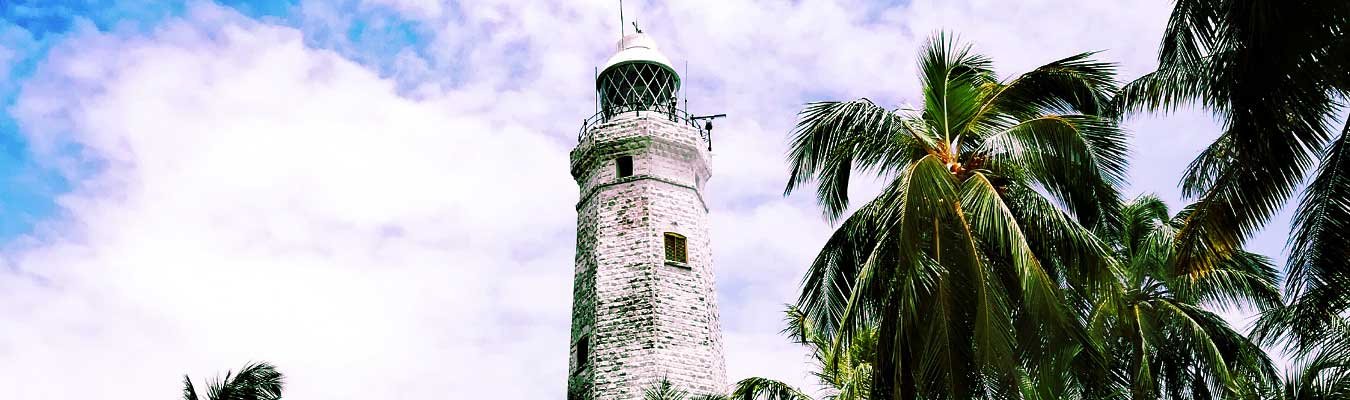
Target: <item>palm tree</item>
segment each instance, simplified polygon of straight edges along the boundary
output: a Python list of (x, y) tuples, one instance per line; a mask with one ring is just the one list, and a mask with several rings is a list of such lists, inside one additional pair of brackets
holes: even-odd
[(1312, 354), (1309, 361), (1296, 368), (1296, 373), (1288, 376), (1283, 385), (1268, 398), (1272, 400), (1329, 400), (1350, 398), (1350, 340), (1350, 335), (1340, 336), (1340, 340), (1330, 341)]
[(1266, 257), (1239, 250), (1199, 274), (1182, 274), (1173, 265), (1177, 260), (1175, 242), (1177, 233), (1185, 229), (1186, 212), (1173, 218), (1164, 203), (1154, 196), (1141, 196), (1121, 207), (1120, 214), (1100, 235), (1111, 247), (1120, 264), (1113, 274), (1113, 280), (1093, 293), (1093, 305), (1088, 316), (1093, 337), (1107, 346), (1112, 368), (1127, 371), (1132, 399), (1206, 399), (1229, 398), (1251, 399), (1277, 383), (1278, 376), (1271, 361), (1260, 348), (1232, 328), (1219, 316), (1204, 309), (1201, 305), (1230, 306), (1253, 304), (1266, 309), (1281, 305), (1274, 267)]
[(1194, 260), (1175, 264), (1186, 272), (1214, 267), (1204, 260), (1224, 259), (1223, 253), (1235, 251), (1290, 198), (1308, 173), (1313, 176), (1296, 210), (1289, 242), (1291, 250), (1285, 286), (1294, 304), (1287, 310), (1272, 315), (1256, 332), (1270, 340), (1290, 330), (1297, 351), (1306, 353), (1350, 308), (1350, 292), (1341, 289), (1350, 283), (1350, 269), (1344, 261), (1350, 250), (1350, 235), (1343, 234), (1350, 226), (1350, 154), (1350, 122), (1335, 120), (1350, 89), (1350, 2), (1339, 0), (1176, 0), (1160, 49), (1158, 69), (1125, 86), (1117, 100), (1120, 113), (1144, 110), (1171, 111), (1184, 104), (1196, 103), (1219, 118), (1224, 128), (1220, 136), (1189, 165), (1182, 182), (1184, 195), (1197, 199), (1188, 224), (1178, 235), (1179, 258)]
[(688, 392), (675, 388), (667, 379), (662, 379), (655, 385), (645, 390), (643, 400), (686, 400), (689, 396)]
[[(1176, 399), (1252, 398), (1275, 387), (1278, 376), (1271, 361), (1260, 348), (1229, 326), (1222, 318), (1201, 306), (1227, 307), (1252, 304), (1265, 309), (1281, 305), (1275, 269), (1268, 258), (1244, 251), (1197, 276), (1178, 276), (1169, 264), (1176, 261), (1174, 242), (1185, 215), (1171, 216), (1164, 202), (1152, 195), (1139, 197), (1123, 205), (1098, 234), (1119, 264), (1113, 266), (1110, 278), (1088, 291), (1090, 298), (1085, 309), (1094, 340), (1108, 345), (1107, 352), (1113, 355), (1107, 368), (1122, 370), (1130, 378), (1127, 386), (1089, 396), (1080, 386), (1047, 391), (1029, 387), (1023, 398), (1123, 398), (1146, 399), (1166, 397)], [(834, 356), (831, 343), (823, 339), (806, 316), (794, 307), (788, 307), (786, 331), (795, 341), (812, 347), (821, 383), (832, 390), (826, 398), (834, 400), (864, 400), (870, 397), (871, 361), (875, 358), (876, 328), (860, 329), (845, 354)], [(757, 377), (741, 380), (730, 400), (812, 400), (805, 392), (780, 381)], [(1021, 372), (1029, 377), (1037, 370), (1074, 374), (1075, 366), (1060, 368), (1028, 365)]]
[(677, 388), (668, 380), (663, 378), (654, 385), (644, 390), (643, 400), (727, 400), (725, 396), (717, 394), (691, 395), (685, 390)]
[[(283, 386), (283, 375), (270, 364), (263, 362), (247, 364), (235, 375), (228, 371), (223, 378), (208, 381), (206, 400), (275, 400), (280, 399)], [(184, 375), (183, 400), (198, 400), (199, 396), (190, 378)]]
[(963, 398), (1008, 395), (1024, 387), (1023, 367), (1095, 350), (1060, 292), (1069, 283), (1108, 273), (1109, 256), (1089, 230), (1104, 220), (1119, 203), (1116, 189), (1126, 170), (1124, 135), (1111, 120), (1100, 116), (1115, 93), (1114, 67), (1084, 53), (1055, 61), (1005, 82), (997, 79), (989, 60), (939, 33), (920, 55), (923, 109), (887, 110), (867, 100), (811, 103), (802, 112), (789, 157), (792, 170), (786, 193), (812, 181), (818, 182), (817, 198), (827, 217), (837, 220), (849, 209), (848, 184), (854, 169), (891, 180), (878, 196), (852, 213), (837, 229), (808, 270), (797, 306), (835, 349), (846, 348), (860, 330), (876, 326), (878, 338), (872, 388), (875, 398)]
[[(844, 353), (836, 355), (831, 342), (822, 337), (808, 318), (796, 307), (789, 306), (786, 319), (789, 326), (783, 331), (792, 337), (797, 343), (809, 346), (818, 369), (815, 373), (821, 384), (830, 390), (824, 399), (833, 400), (867, 400), (871, 398), (872, 362), (875, 357), (877, 330), (873, 328), (859, 330)], [(740, 380), (728, 400), (813, 400), (811, 396), (799, 389), (781, 381), (758, 377), (752, 377)]]

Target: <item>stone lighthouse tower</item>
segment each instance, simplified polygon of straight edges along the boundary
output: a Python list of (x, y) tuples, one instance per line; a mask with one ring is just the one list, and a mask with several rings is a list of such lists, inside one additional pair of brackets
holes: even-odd
[(693, 395), (723, 393), (727, 386), (708, 229), (708, 211), (704, 188), (709, 178), (710, 132), (676, 106), (680, 77), (650, 37), (639, 32), (622, 37), (616, 52), (601, 69), (596, 82), (600, 110), (583, 124), (576, 147), (571, 153), (571, 173), (580, 188), (569, 366), (568, 398), (603, 400), (641, 399), (644, 390), (665, 380)]

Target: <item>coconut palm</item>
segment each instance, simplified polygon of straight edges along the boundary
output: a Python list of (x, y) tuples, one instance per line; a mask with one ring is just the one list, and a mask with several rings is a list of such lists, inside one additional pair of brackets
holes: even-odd
[(1350, 2), (1339, 0), (1176, 0), (1160, 49), (1158, 69), (1125, 86), (1118, 100), (1121, 113), (1143, 110), (1170, 111), (1187, 104), (1197, 104), (1217, 117), (1222, 123), (1223, 133), (1190, 164), (1181, 183), (1185, 195), (1196, 199), (1192, 220), (1178, 235), (1179, 257), (1195, 261), (1175, 264), (1188, 272), (1213, 266), (1203, 260), (1223, 259), (1222, 253), (1235, 251), (1284, 204), (1310, 172), (1313, 177), (1295, 212), (1290, 240), (1291, 256), (1287, 266), (1286, 290), (1294, 300), (1294, 306), (1257, 330), (1267, 338), (1291, 329), (1300, 352), (1309, 349), (1350, 306), (1350, 292), (1340, 290), (1350, 283), (1350, 269), (1345, 262), (1350, 243), (1350, 205), (1350, 162), (1346, 162), (1350, 123), (1335, 119), (1350, 89)]
[[(830, 400), (866, 400), (871, 398), (872, 362), (875, 356), (877, 330), (873, 328), (858, 330), (843, 354), (834, 354), (835, 349), (832, 342), (824, 338), (815, 328), (811, 321), (796, 307), (788, 306), (787, 315), (788, 328), (783, 331), (797, 342), (810, 347), (817, 370), (814, 374), (828, 391), (823, 399)], [(814, 400), (811, 396), (799, 389), (781, 381), (758, 377), (752, 377), (740, 380), (728, 400)]]
[(1287, 377), (1282, 386), (1268, 398), (1274, 400), (1329, 400), (1350, 398), (1350, 338), (1350, 332), (1341, 331), (1340, 340), (1327, 341), (1310, 355), (1309, 361), (1296, 366), (1295, 371)]
[(674, 387), (669, 380), (662, 379), (655, 385), (644, 390), (644, 400), (686, 400), (689, 396), (688, 392)]
[(1250, 303), (1267, 309), (1281, 305), (1274, 267), (1266, 257), (1238, 250), (1198, 274), (1181, 274), (1173, 264), (1179, 260), (1174, 247), (1177, 233), (1185, 229), (1186, 212), (1173, 218), (1164, 203), (1154, 196), (1142, 196), (1124, 205), (1114, 223), (1103, 229), (1102, 239), (1108, 242), (1120, 263), (1112, 275), (1114, 279), (1093, 293), (1094, 304), (1088, 317), (1093, 337), (1107, 346), (1112, 368), (1126, 371), (1129, 378), (1129, 390), (1133, 399), (1207, 399), (1228, 398), (1251, 399), (1277, 383), (1278, 376), (1271, 361), (1261, 349), (1227, 324), (1224, 319), (1201, 306), (1233, 306)]
[(800, 389), (781, 381), (759, 377), (750, 377), (737, 382), (734, 393), (726, 399), (733, 400), (815, 400)]
[(878, 337), (872, 388), (875, 398), (963, 398), (1013, 395), (1024, 384), (1023, 367), (1095, 350), (1060, 292), (1069, 283), (1108, 273), (1109, 255), (1093, 238), (1090, 228), (1102, 222), (1119, 203), (1117, 191), (1126, 169), (1124, 134), (1102, 114), (1115, 92), (1113, 65), (1092, 60), (1089, 52), (1061, 59), (1006, 81), (997, 79), (989, 60), (939, 33), (922, 51), (919, 63), (923, 108), (888, 110), (867, 100), (811, 103), (802, 111), (788, 159), (792, 168), (787, 193), (815, 180), (818, 200), (827, 217), (838, 220), (849, 210), (848, 184), (854, 170), (890, 179), (879, 195), (847, 216), (807, 271), (798, 307), (835, 349), (846, 348), (860, 330), (875, 326)]
[[(264, 362), (246, 364), (236, 375), (228, 371), (223, 378), (208, 381), (206, 400), (275, 400), (280, 399), (283, 386), (283, 375), (270, 364)], [(183, 400), (199, 400), (199, 395), (190, 378), (184, 375)]]
[(686, 390), (677, 388), (668, 380), (663, 378), (654, 385), (644, 390), (643, 396), (643, 400), (726, 400), (726, 397), (719, 394), (690, 395)]

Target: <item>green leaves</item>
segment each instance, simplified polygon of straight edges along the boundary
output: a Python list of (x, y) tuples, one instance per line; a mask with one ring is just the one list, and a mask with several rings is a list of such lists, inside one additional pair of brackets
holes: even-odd
[(199, 400), (195, 389), (191, 381), (190, 377), (184, 375), (184, 381), (183, 400)]
[(1046, 111), (1063, 114), (1103, 115), (1109, 111), (1110, 103), (1116, 93), (1115, 65), (1091, 59), (1097, 52), (1087, 52), (1078, 54), (1046, 64), (1020, 76), (999, 88), (992, 101), (986, 102), (986, 109), (1000, 110), (1018, 119), (1033, 119)]
[[(1092, 60), (1090, 52), (1060, 59), (1005, 83), (997, 81), (989, 60), (940, 33), (919, 56), (924, 109), (890, 112), (868, 101), (810, 103), (801, 114), (789, 159), (793, 167), (786, 194), (811, 181), (818, 182), (817, 199), (830, 219), (841, 217), (848, 208), (847, 185), (855, 170), (892, 179), (878, 196), (848, 216), (823, 248), (804, 278), (797, 325), (815, 327), (814, 343), (830, 343), (824, 359), (825, 371), (836, 371), (864, 332), (877, 329), (877, 359), (871, 365), (874, 395), (935, 398), (1012, 397), (1043, 380), (1061, 383), (1080, 378), (1038, 369), (1030, 375), (1024, 365), (1042, 361), (1069, 365), (1077, 356), (1100, 364), (1101, 355), (1066, 302), (1065, 279), (1104, 275), (1112, 257), (1088, 229), (1112, 216), (1125, 168), (1124, 135), (1111, 120), (1098, 115), (1115, 94), (1113, 65)], [(1050, 340), (1061, 344), (1051, 351)]]
[(1125, 135), (1113, 122), (1097, 117), (1078, 115), (1042, 115), (1020, 122), (987, 138), (975, 154), (990, 158), (990, 168), (1005, 175), (1020, 174), (1026, 182), (1041, 186), (1061, 200), (1080, 220), (1091, 226), (1100, 221), (1103, 212), (1108, 214), (1120, 202), (1115, 187), (1123, 184), (1126, 167)]
[[(263, 362), (246, 364), (236, 375), (229, 371), (221, 378), (210, 380), (208, 384), (207, 395), (207, 400), (280, 400), (283, 386), (283, 375), (270, 364)], [(185, 400), (198, 400), (198, 395), (189, 377), (185, 376), (183, 396)]]
[[(845, 219), (809, 269), (798, 304), (803, 326), (814, 326), (837, 353), (868, 328), (879, 329), (873, 388), (880, 395), (913, 398), (1121, 396), (1127, 391), (1137, 398), (1252, 398), (1274, 386), (1273, 366), (1259, 348), (1203, 307), (1256, 307), (1264, 312), (1253, 333), (1262, 340), (1276, 341), (1289, 331), (1300, 354), (1320, 354), (1329, 345), (1318, 339), (1345, 332), (1350, 304), (1350, 234), (1350, 166), (1344, 155), (1350, 120), (1336, 138), (1330, 132), (1350, 88), (1349, 2), (1338, 0), (1177, 0), (1162, 43), (1158, 69), (1117, 90), (1113, 65), (1093, 60), (1093, 53), (1082, 53), (1051, 62), (1006, 82), (997, 81), (991, 61), (941, 33), (919, 54), (922, 110), (888, 111), (868, 101), (811, 104), (803, 111), (789, 160), (794, 168), (786, 193), (815, 180), (818, 200), (831, 220), (843, 217), (849, 208), (848, 183), (856, 171), (892, 179), (884, 191)], [(1196, 201), (1174, 217), (1157, 198), (1145, 197), (1123, 204), (1117, 190), (1125, 181), (1127, 147), (1117, 120), (1130, 112), (1171, 110), (1194, 103), (1219, 116), (1225, 131), (1186, 169), (1182, 192)], [(1245, 251), (1242, 244), (1284, 204), (1314, 164), (1320, 164), (1296, 214), (1286, 290), (1297, 299), (1285, 307), (1271, 259)], [(1334, 363), (1318, 365), (1312, 393), (1338, 393), (1342, 369)], [(1070, 344), (1053, 350), (1047, 343)]]
[(1279, 391), (1272, 397), (1281, 400), (1317, 400), (1350, 398), (1350, 340), (1343, 330), (1341, 335), (1327, 341), (1304, 362), (1297, 364)]
[(1280, 315), (1268, 315), (1260, 325), (1264, 337), (1274, 340), (1277, 333), (1287, 332), (1293, 349), (1300, 353), (1307, 353), (1342, 319), (1345, 312), (1350, 311), (1350, 296), (1346, 289), (1350, 284), (1350, 268), (1345, 263), (1350, 257), (1350, 159), (1350, 142), (1350, 120), (1340, 135), (1329, 146), (1322, 159), (1321, 165), (1305, 192), (1293, 219), (1289, 241), (1291, 250), (1286, 279), (1286, 289), (1296, 301)]
[[(878, 331), (873, 327), (854, 332), (844, 348), (836, 347), (838, 343), (823, 335), (803, 312), (795, 306), (789, 306), (785, 314), (788, 326), (783, 332), (799, 343), (809, 346), (819, 369), (815, 374), (823, 386), (830, 389), (829, 400), (867, 400), (872, 396), (873, 362), (877, 354)], [(800, 390), (782, 382), (765, 378), (753, 377), (739, 381), (729, 400), (811, 400), (810, 396)]]
[(645, 388), (643, 392), (643, 400), (730, 400), (727, 396), (719, 394), (706, 394), (692, 395), (687, 391), (676, 387), (667, 379), (663, 378), (652, 386)]
[(1116, 223), (1105, 227), (1101, 236), (1112, 248), (1120, 262), (1112, 284), (1092, 293), (1095, 303), (1090, 314), (1093, 336), (1107, 345), (1107, 351), (1118, 354), (1108, 366), (1128, 371), (1133, 397), (1138, 398), (1175, 397), (1190, 398), (1253, 398), (1260, 391), (1273, 386), (1277, 380), (1273, 364), (1253, 342), (1234, 330), (1218, 315), (1203, 309), (1200, 305), (1233, 306), (1251, 304), (1265, 310), (1280, 306), (1281, 299), (1275, 284), (1275, 270), (1267, 258), (1242, 251), (1235, 252), (1226, 258), (1207, 261), (1213, 267), (1202, 272), (1188, 273), (1174, 266), (1180, 259), (1176, 254), (1177, 233), (1184, 230), (1190, 208), (1174, 217), (1168, 215), (1166, 207), (1154, 196), (1142, 196), (1122, 206)]
[(919, 63), (924, 101), (923, 119), (934, 129), (933, 136), (948, 142), (966, 131), (965, 126), (979, 110), (983, 99), (987, 93), (987, 85), (995, 83), (995, 76), (991, 68), (992, 62), (986, 57), (973, 53), (970, 45), (959, 45), (945, 33), (939, 33), (930, 39), (929, 45), (922, 52)]
[(675, 388), (669, 380), (665, 379), (661, 379), (657, 384), (644, 390), (643, 400), (684, 400), (689, 397), (688, 392)]
[(894, 166), (921, 149), (907, 127), (904, 118), (865, 99), (846, 102), (821, 102), (809, 104), (800, 114), (789, 160), (792, 170), (785, 193), (790, 193), (798, 187), (814, 180), (818, 182), (817, 198), (830, 219), (836, 219), (847, 209), (849, 202), (847, 190), (851, 174), (856, 169), (882, 174), (893, 171)]
[[(1244, 301), (1267, 309), (1253, 331), (1266, 343), (1286, 342), (1297, 354), (1310, 354), (1341, 324), (1350, 308), (1350, 269), (1345, 262), (1350, 238), (1344, 233), (1350, 222), (1350, 164), (1344, 160), (1349, 121), (1338, 137), (1333, 134), (1350, 88), (1350, 41), (1346, 40), (1350, 17), (1350, 2), (1339, 0), (1177, 0), (1162, 41), (1157, 70), (1125, 86), (1114, 102), (1116, 116), (1139, 111), (1170, 111), (1185, 103), (1198, 104), (1221, 120), (1224, 132), (1189, 165), (1182, 181), (1184, 195), (1195, 199), (1176, 235), (1174, 261), (1168, 265), (1190, 281), (1176, 288), (1205, 302), (1230, 306)], [(1314, 173), (1294, 215), (1286, 289), (1293, 302), (1277, 309), (1278, 293), (1271, 285), (1273, 269), (1266, 260), (1241, 251), (1243, 242), (1262, 227), (1297, 189), (1309, 172)]]
[(1350, 23), (1350, 3), (1337, 0), (1300, 0), (1279, 3), (1262, 0), (1177, 0), (1160, 49), (1159, 69), (1127, 85), (1115, 101), (1118, 115), (1141, 110), (1169, 111), (1184, 103), (1196, 103), (1217, 116), (1225, 127), (1221, 137), (1190, 165), (1182, 184), (1187, 195), (1198, 200), (1189, 224), (1180, 234), (1180, 267), (1192, 272), (1212, 267), (1206, 263), (1238, 248), (1276, 212), (1292, 194), (1331, 135), (1328, 126), (1346, 92), (1345, 72), (1350, 63), (1346, 55), (1345, 26)]
[(741, 380), (737, 383), (736, 388), (728, 400), (813, 400), (810, 396), (791, 386), (782, 382), (764, 378), (752, 377)]
[(1061, 329), (1069, 329), (1068, 312), (1062, 304), (1062, 297), (1058, 290), (1058, 285), (1044, 269), (1031, 248), (1016, 217), (1009, 207), (998, 194), (998, 190), (990, 180), (982, 174), (977, 173), (963, 184), (961, 204), (973, 226), (975, 235), (985, 240), (985, 245), (1010, 260), (1020, 286), (1020, 298), (1030, 310)]

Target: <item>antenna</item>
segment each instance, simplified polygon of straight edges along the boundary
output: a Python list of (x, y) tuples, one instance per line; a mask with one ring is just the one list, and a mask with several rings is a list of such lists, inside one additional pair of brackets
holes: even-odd
[(623, 13), (623, 1), (619, 0), (619, 4), (620, 26), (619, 24), (620, 30), (620, 39), (622, 39), (624, 35), (624, 27), (625, 21)]

